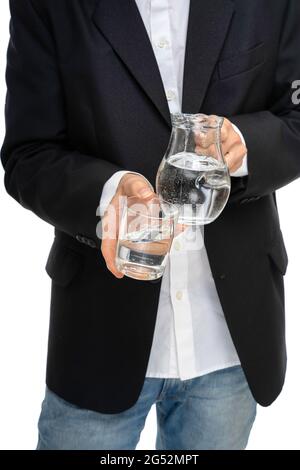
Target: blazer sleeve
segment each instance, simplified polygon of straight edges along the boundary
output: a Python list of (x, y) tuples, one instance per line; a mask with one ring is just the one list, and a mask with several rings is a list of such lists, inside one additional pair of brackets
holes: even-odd
[(6, 76), (7, 90), (5, 109), (6, 133), (1, 151), (1, 158), (5, 171), (5, 185), (8, 193), (26, 208), (32, 211), (40, 217), (60, 230), (74, 236), (81, 234), (94, 240), (99, 247), (100, 242), (96, 234), (96, 227), (99, 220), (97, 212), (100, 196), (105, 182), (117, 171), (121, 168), (107, 161), (100, 155), (85, 155), (70, 147), (67, 136), (67, 125), (64, 106), (64, 99), (55, 52), (55, 44), (50, 32), (32, 0), (10, 0), (11, 19), (10, 24), (10, 39), (8, 47)]
[(270, 86), (272, 90), (269, 109), (254, 113), (235, 116), (229, 118), (241, 131), (245, 139), (248, 151), (248, 176), (233, 182), (233, 192), (231, 201), (265, 196), (288, 184), (300, 176), (300, 105), (293, 98), (293, 82), (300, 79), (300, 56), (299, 52), (300, 38), (299, 22), (300, 18), (300, 2), (296, 0), (288, 0), (287, 5), (286, 15), (283, 19), (283, 28), (274, 79)]

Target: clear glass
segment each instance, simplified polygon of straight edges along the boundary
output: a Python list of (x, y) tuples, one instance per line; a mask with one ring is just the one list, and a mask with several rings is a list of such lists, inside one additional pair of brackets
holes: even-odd
[(163, 201), (156, 197), (152, 198), (149, 202), (143, 203), (138, 199), (134, 197), (126, 198), (122, 208), (117, 249), (116, 264), (119, 270), (127, 276), (139, 280), (152, 280), (160, 278), (163, 274), (168, 256), (174, 236), (174, 232), (178, 217), (178, 211), (176, 207), (169, 203)]
[(230, 175), (222, 153), (221, 138), (221, 129), (224, 119), (217, 116), (209, 116), (202, 114), (189, 114), (177, 113), (172, 115), (172, 131), (168, 147), (157, 173), (156, 184), (156, 191), (159, 197), (166, 201), (176, 205), (179, 211), (179, 223), (187, 225), (204, 225), (213, 222), (222, 212), (228, 200), (230, 192)]

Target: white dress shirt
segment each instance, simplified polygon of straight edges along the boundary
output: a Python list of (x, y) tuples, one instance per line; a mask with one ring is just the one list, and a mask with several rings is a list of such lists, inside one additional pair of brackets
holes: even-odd
[[(174, 239), (169, 258), (162, 280), (157, 317), (151, 351), (146, 374), (147, 377), (190, 379), (220, 369), (240, 364), (240, 362), (228, 329), (212, 275), (204, 243), (204, 227), (189, 228)], [(180, 112), (181, 108), (185, 51), (190, 0), (135, 0), (153, 48), (171, 113)], [(114, 194), (118, 184), (125, 172), (120, 171), (114, 174), (104, 186), (100, 203), (100, 214), (103, 214)], [(232, 176), (242, 176), (247, 174), (247, 156), (245, 156), (243, 164)], [(243, 139), (240, 131), (236, 129)]]

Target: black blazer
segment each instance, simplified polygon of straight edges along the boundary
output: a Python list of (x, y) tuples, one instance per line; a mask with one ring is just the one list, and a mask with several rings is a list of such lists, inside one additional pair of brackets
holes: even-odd
[[(51, 313), (48, 352), (47, 381), (49, 388), (65, 399), (82, 407), (103, 412), (116, 413), (131, 407), (137, 400), (143, 383), (151, 346), (161, 283), (116, 280), (108, 271), (99, 251), (100, 241), (96, 235), (96, 226), (99, 221), (96, 211), (104, 182), (117, 170), (127, 169), (142, 173), (154, 184), (155, 175), (170, 138), (170, 115), (160, 75), (148, 37), (134, 0), (10, 0), (11, 19), (7, 67), (6, 133), (2, 153), (7, 191), (24, 206), (55, 227), (56, 236), (45, 268), (52, 279)], [(300, 2), (296, 0), (191, 0), (184, 76), (183, 111), (193, 113), (200, 112), (227, 116), (242, 130), (248, 147), (249, 177), (232, 179), (232, 190), (228, 205), (219, 219), (206, 228), (205, 240), (212, 271), (227, 322), (254, 397), (261, 405), (269, 405), (278, 395), (283, 385), (286, 365), (283, 275), (287, 267), (287, 257), (276, 208), (275, 191), (300, 175), (300, 108), (292, 102), (292, 81), (300, 78)]]

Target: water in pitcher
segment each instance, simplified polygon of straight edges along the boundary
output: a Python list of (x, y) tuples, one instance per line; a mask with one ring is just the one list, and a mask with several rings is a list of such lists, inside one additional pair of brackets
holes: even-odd
[(158, 193), (164, 200), (172, 203), (178, 206), (179, 212), (179, 218), (178, 222), (187, 225), (198, 225), (211, 223), (220, 215), (228, 199), (230, 191), (230, 180), (227, 167), (224, 163), (212, 157), (208, 157), (187, 152), (180, 152), (168, 158), (161, 166), (158, 172), (157, 179), (157, 187)]

